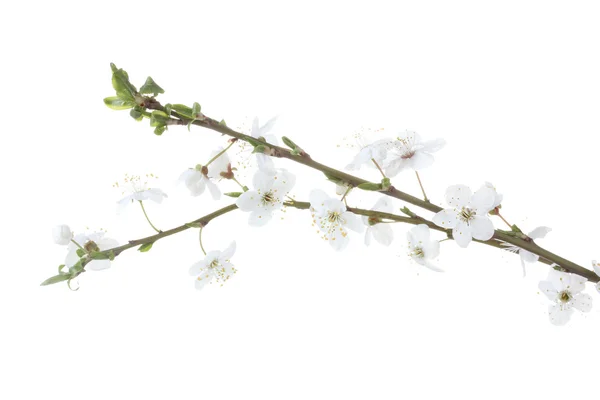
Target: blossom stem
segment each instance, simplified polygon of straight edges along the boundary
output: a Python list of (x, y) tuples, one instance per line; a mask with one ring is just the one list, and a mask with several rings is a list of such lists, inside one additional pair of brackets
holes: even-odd
[(142, 201), (140, 200), (138, 200), (143, 212), (146, 219), (152, 228), (158, 233), (162, 232), (154, 226), (150, 220), (147, 214), (144, 206)]
[(512, 225), (499, 213), (495, 214), (505, 223), (506, 223), (507, 226), (512, 229)]
[(228, 146), (216, 155), (211, 159), (209, 160), (205, 166), (206, 167), (207, 167), (213, 162), (226, 152), (227, 152), (228, 149), (232, 147), (235, 142), (233, 140)]
[(415, 173), (419, 183), (421, 189), (424, 197), (424, 200), (425, 202), (429, 202), (429, 199), (427, 197), (419, 175), (417, 171), (415, 171)]
[(345, 201), (345, 199), (348, 193), (351, 191), (352, 187), (348, 187), (346, 191), (343, 196), (342, 195), (341, 201)]
[(87, 254), (87, 251), (78, 243), (73, 239), (71, 239), (71, 242), (75, 244), (78, 248), (86, 252)]
[(386, 178), (386, 176), (382, 169), (379, 165), (375, 160), (373, 157), (372, 159), (371, 159), (374, 164), (380, 172), (382, 174), (383, 178)]
[(242, 185), (234, 176), (233, 178), (230, 178), (235, 182), (241, 187), (244, 192), (248, 191), (249, 190), (247, 186)]
[(200, 247), (202, 251), (204, 254), (205, 255), (207, 254), (203, 246), (202, 239), (202, 234), (203, 228), (202, 226), (199, 230), (199, 241)]

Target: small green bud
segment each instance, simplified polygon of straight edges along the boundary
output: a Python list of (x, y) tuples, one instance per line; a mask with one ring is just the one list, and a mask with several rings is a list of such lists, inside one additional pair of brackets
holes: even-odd
[(242, 192), (227, 192), (229, 193), (225, 193), (223, 194), (229, 197), (236, 198), (238, 198), (240, 195), (241, 197)]
[(152, 94), (155, 98), (160, 92), (160, 94), (164, 93), (164, 90), (159, 86), (155, 83), (151, 77), (147, 77), (146, 81), (142, 87), (140, 87), (139, 93), (142, 94)]
[(154, 134), (158, 136), (162, 135), (167, 128), (164, 124), (163, 126), (159, 126), (154, 129)]
[(141, 245), (138, 249), (138, 251), (143, 252), (147, 252), (152, 248), (153, 244), (153, 242), (149, 243), (146, 243)]
[(359, 184), (357, 187), (360, 189), (368, 191), (379, 191), (382, 189), (381, 184), (379, 184), (368, 182), (364, 182), (366, 183)]
[(105, 104), (105, 105), (114, 110), (122, 110), (129, 109), (135, 106), (135, 102), (134, 101), (126, 100), (121, 99), (123, 98), (117, 97), (108, 97), (103, 100)]

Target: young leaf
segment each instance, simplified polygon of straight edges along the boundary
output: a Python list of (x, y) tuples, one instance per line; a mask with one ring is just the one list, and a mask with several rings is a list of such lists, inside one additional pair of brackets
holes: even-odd
[(68, 280), (71, 278), (71, 274), (60, 274), (49, 278), (42, 282), (40, 286), (45, 286), (49, 285)]
[(227, 192), (229, 193), (224, 193), (224, 195), (229, 197), (236, 198), (240, 196), (241, 196), (242, 192)]
[(201, 111), (201, 107), (199, 103), (195, 102), (194, 103), (192, 109), (192, 115), (195, 119)]
[(136, 121), (140, 121), (143, 119), (143, 115), (141, 111), (134, 109), (133, 108), (130, 112), (130, 116), (136, 120)]
[(201, 228), (204, 226), (201, 223), (197, 222), (189, 222), (191, 223), (186, 223), (185, 225), (191, 228)]
[(165, 113), (159, 110), (156, 110), (152, 112), (150, 122), (150, 126), (155, 127), (161, 126), (165, 125), (168, 120), (169, 120), (169, 116)]
[(193, 112), (192, 108), (189, 107), (181, 104), (175, 104), (171, 105), (171, 108), (182, 116), (188, 119), (193, 119)]
[(139, 93), (142, 94), (152, 94), (155, 98), (160, 92), (160, 94), (164, 93), (164, 90), (159, 86), (155, 83), (151, 77), (147, 77), (146, 81), (142, 87), (140, 87)]
[(167, 128), (165, 125), (155, 127), (154, 134), (158, 136), (162, 135)]
[(377, 184), (368, 182), (364, 182), (366, 183), (359, 184), (357, 187), (360, 189), (368, 191), (378, 191), (382, 189), (381, 184)]
[(149, 243), (146, 243), (141, 245), (138, 249), (138, 251), (142, 252), (146, 252), (150, 250), (152, 248), (153, 244), (153, 242)]
[(114, 97), (110, 97), (104, 98), (104, 103), (110, 108), (114, 110), (120, 110), (129, 109), (135, 106), (135, 102), (134, 101), (124, 100), (119, 97), (113, 96)]
[(130, 101), (134, 101), (137, 93), (137, 89), (129, 82), (129, 78), (127, 73), (123, 70), (118, 68), (111, 62), (111, 68), (113, 72), (112, 81), (113, 88), (115, 89), (117, 96), (123, 100)]

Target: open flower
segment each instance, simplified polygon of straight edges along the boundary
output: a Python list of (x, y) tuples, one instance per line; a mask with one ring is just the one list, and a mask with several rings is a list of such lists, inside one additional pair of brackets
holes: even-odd
[[(68, 245), (68, 253), (65, 260), (65, 266), (70, 267), (78, 262), (80, 258), (76, 251), (81, 248), (86, 252), (98, 252), (111, 249), (117, 247), (119, 244), (115, 239), (104, 237), (104, 232), (95, 232), (87, 234), (77, 234), (72, 240), (76, 243), (70, 242)], [(111, 260), (105, 259), (107, 260), (92, 260), (85, 266), (86, 270), (93, 270), (97, 271), (109, 268), (111, 264)]]
[[(513, 246), (507, 243), (502, 242), (501, 245), (508, 246), (505, 250), (512, 252), (519, 253), (524, 276), (526, 275), (526, 271), (525, 262), (532, 263), (538, 262), (539, 256), (535, 254), (521, 248), (517, 246)], [(540, 239), (545, 237), (552, 229), (548, 227), (542, 226), (543, 227), (538, 227), (532, 231), (527, 235), (532, 239)]]
[(437, 139), (429, 141), (422, 141), (420, 137), (416, 132), (410, 131), (406, 131), (393, 140), (389, 140), (385, 145), (387, 152), (387, 157), (384, 166), (385, 172), (388, 177), (396, 176), (399, 172), (405, 169), (412, 169), (417, 171), (427, 167), (433, 164), (434, 158), (431, 154), (441, 149), (445, 144), (444, 139)]
[(58, 225), (53, 228), (53, 239), (56, 244), (63, 245), (68, 245), (73, 237), (73, 233), (68, 225)]
[(342, 201), (334, 198), (330, 198), (324, 191), (318, 189), (311, 191), (309, 198), (311, 206), (311, 213), (313, 220), (313, 224), (316, 225), (323, 234), (323, 239), (328, 241), (333, 248), (339, 251), (345, 248), (349, 241), (347, 229), (351, 229), (357, 232), (362, 232), (364, 228), (357, 216), (352, 213), (347, 211), (346, 207)]
[(495, 194), (494, 201), (492, 205), (492, 209), (494, 209), (500, 206), (503, 199), (503, 195), (497, 192), (496, 188), (493, 184), (489, 182), (485, 182), (484, 186), (493, 190)]
[[(209, 164), (208, 167), (200, 165), (198, 165), (194, 168), (188, 169), (181, 174), (179, 181), (184, 183), (192, 196), (198, 196), (202, 194), (207, 186), (213, 199), (217, 201), (220, 197), (221, 193), (217, 186), (212, 180), (220, 177), (222, 172), (225, 173), (229, 172), (230, 160), (228, 154), (224, 153)], [(211, 159), (221, 152), (224, 148), (220, 147), (211, 153)]]
[[(277, 116), (272, 118), (263, 125), (259, 127), (259, 120), (257, 116), (253, 121), (251, 132), (251, 136), (257, 139), (262, 137), (268, 144), (278, 145), (277, 137), (269, 133), (275, 124), (278, 117)], [(269, 171), (273, 171), (275, 167), (271, 157), (267, 155), (259, 153), (253, 153), (257, 155), (256, 156), (259, 170)]]
[[(393, 231), (390, 225), (386, 223), (382, 223), (381, 219), (375, 216), (362, 216), (363, 223), (367, 226), (365, 234), (365, 245), (369, 246), (371, 242), (371, 237), (373, 237), (376, 241), (385, 246), (389, 246), (393, 239)], [(392, 201), (387, 197), (383, 197), (379, 199), (371, 210), (388, 213), (392, 213)]]
[(424, 224), (419, 224), (411, 229), (407, 234), (409, 253), (410, 257), (417, 263), (437, 272), (443, 272), (443, 270), (431, 263), (431, 260), (436, 258), (439, 254), (440, 250), (440, 243), (436, 240), (431, 240), (430, 235), (430, 228)]
[(352, 171), (360, 169), (363, 164), (374, 166), (373, 159), (381, 167), (387, 155), (387, 148), (386, 143), (390, 143), (390, 139), (382, 139), (370, 144), (363, 145), (359, 144), (361, 149), (351, 162), (346, 167), (346, 169)]
[(254, 190), (249, 190), (243, 193), (237, 198), (236, 203), (240, 210), (250, 212), (249, 223), (252, 226), (264, 226), (272, 217), (272, 213), (282, 207), (285, 197), (293, 187), (295, 183), (295, 176), (284, 169), (270, 171), (258, 170), (254, 176), (253, 181)]
[(433, 217), (433, 222), (440, 227), (448, 229), (453, 229), (453, 238), (461, 248), (467, 247), (473, 238), (484, 241), (491, 239), (494, 233), (494, 228), (493, 224), (487, 215), (495, 201), (495, 191), (485, 186), (481, 188), (473, 194), (467, 186), (463, 185), (455, 185), (448, 188), (446, 192), (446, 201), (452, 208), (446, 209), (439, 212)]
[[(128, 190), (130, 193), (117, 202), (119, 209), (121, 209), (128, 204), (137, 201), (150, 200), (160, 204), (164, 198), (168, 197), (161, 189), (155, 188), (149, 188), (147, 179), (155, 178), (154, 174), (147, 174), (143, 181), (141, 176), (135, 176), (125, 175), (124, 184), (130, 186)], [(117, 188), (121, 188), (118, 182), (112, 185)]]
[(221, 284), (221, 285), (237, 272), (230, 260), (236, 249), (236, 244), (234, 240), (224, 251), (211, 251), (207, 253), (204, 259), (192, 265), (189, 270), (190, 275), (197, 277), (195, 283), (195, 288), (199, 290), (203, 288), (205, 285), (214, 281)]
[(573, 308), (577, 309), (583, 312), (589, 312), (592, 307), (592, 298), (589, 294), (581, 293), (584, 290), (587, 279), (574, 274), (558, 271), (552, 268), (549, 273), (547, 280), (539, 282), (539, 289), (555, 304), (549, 305), (549, 317), (551, 322), (555, 325), (565, 325), (568, 321), (573, 313)]

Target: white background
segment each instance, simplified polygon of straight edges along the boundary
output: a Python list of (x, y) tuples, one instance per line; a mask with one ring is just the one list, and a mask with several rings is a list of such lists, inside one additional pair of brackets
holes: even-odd
[[(114, 203), (122, 196), (110, 186), (126, 173), (157, 173), (169, 198), (161, 205), (147, 205), (154, 223), (165, 230), (232, 202), (226, 197), (216, 204), (207, 194), (194, 199), (173, 183), (182, 171), (204, 161), (226, 138), (199, 128), (174, 128), (157, 138), (148, 125), (105, 107), (101, 99), (112, 95), (109, 62), (127, 70), (138, 88), (149, 74), (167, 91), (158, 98), (165, 103), (201, 103), (205, 114), (246, 130), (255, 114), (263, 120), (281, 114), (275, 134), (291, 136), (317, 160), (341, 169), (354, 154), (335, 146), (362, 128), (383, 129), (391, 135), (409, 128), (430, 139), (442, 136), (449, 143), (421, 175), (432, 200), (440, 205), (447, 185), (463, 183), (475, 189), (488, 179), (505, 195), (504, 215), (527, 231), (544, 224), (554, 229), (540, 244), (588, 268), (593, 258), (600, 258), (597, 208), (600, 63), (597, 58), (600, 29), (595, 2), (520, 1), (486, 2), (300, 2), (81, 2), (13, 2), (3, 6), (2, 41), (2, 212), (3, 274), (0, 284), (2, 398), (123, 399), (209, 399), (459, 398), (595, 398), (598, 388), (599, 297), (590, 285), (597, 306), (587, 315), (577, 314), (565, 328), (549, 324), (546, 298), (536, 291), (548, 268), (543, 264), (529, 265), (525, 280), (517, 256), (473, 243), (466, 251), (449, 242), (443, 242), (438, 264), (447, 271), (440, 275), (412, 264), (406, 255), (406, 226), (394, 226), (396, 239), (390, 248), (362, 246), (362, 235), (352, 235), (350, 248), (338, 254), (317, 237), (307, 211), (289, 210), (262, 229), (247, 227), (247, 215), (238, 211), (213, 221), (205, 230), (205, 247), (222, 250), (234, 239), (239, 247), (232, 260), (240, 272), (224, 286), (195, 291), (187, 268), (202, 257), (192, 230), (156, 243), (150, 253), (126, 252), (107, 271), (83, 274), (78, 293), (62, 285), (38, 287), (63, 260), (65, 249), (52, 244), (51, 228), (64, 222), (77, 231), (102, 228), (121, 242), (153, 233), (136, 206), (117, 217)], [(278, 165), (297, 173), (296, 199), (307, 199), (310, 188), (334, 189), (319, 173), (280, 159)], [(419, 196), (413, 174), (405, 173), (392, 180), (397, 187)], [(350, 204), (370, 208), (377, 195), (351, 194)], [(378, 180), (376, 170), (362, 169), (360, 176)], [(231, 182), (222, 183), (223, 191), (236, 190)]]

